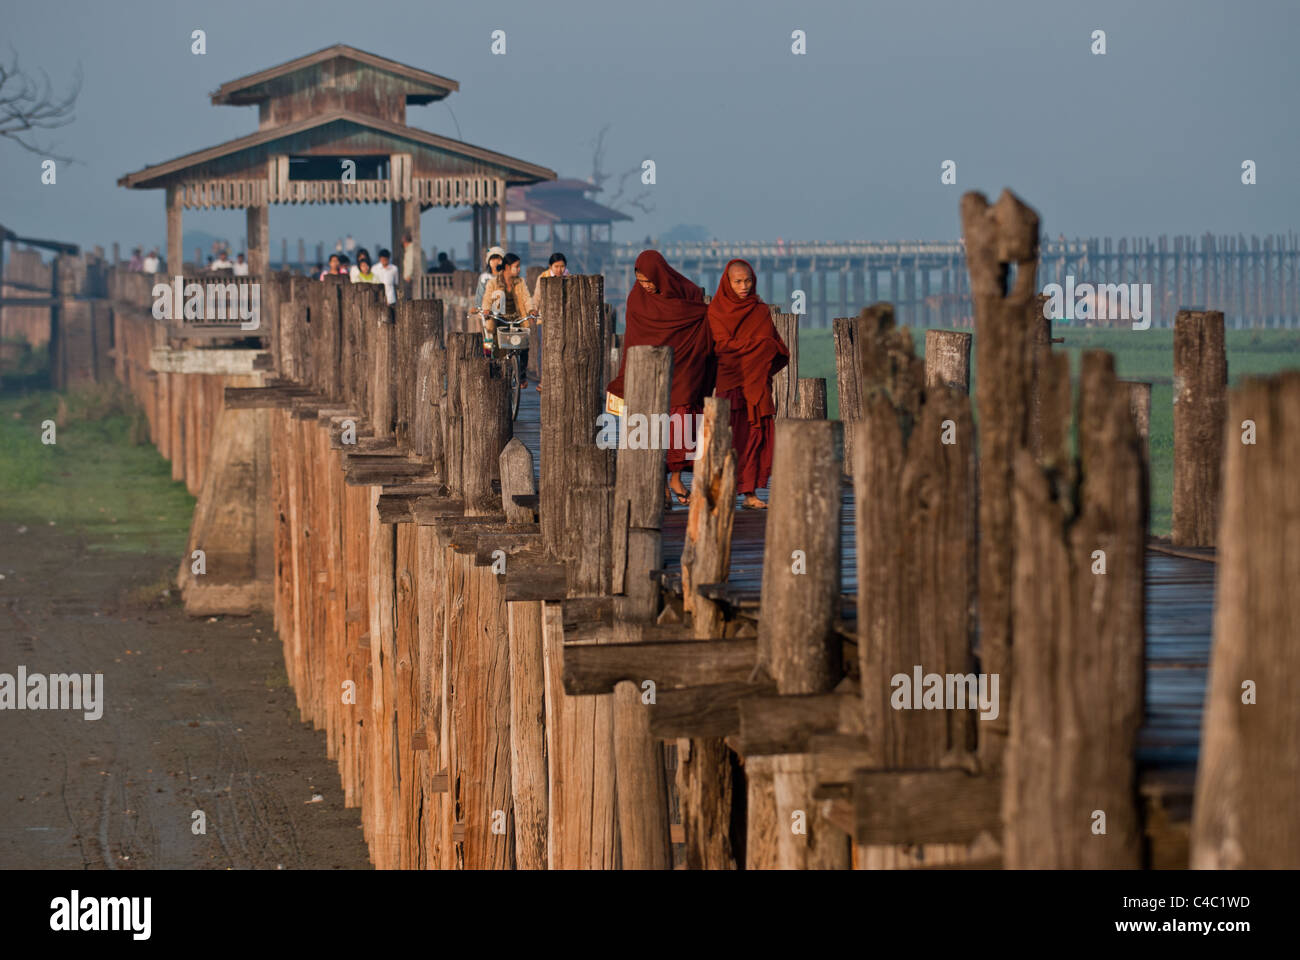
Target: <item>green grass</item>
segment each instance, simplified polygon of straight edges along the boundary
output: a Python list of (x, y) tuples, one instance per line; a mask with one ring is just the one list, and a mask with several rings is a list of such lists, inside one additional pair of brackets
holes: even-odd
[[(1144, 380), (1153, 383), (1150, 433), (1151, 481), (1151, 532), (1166, 535), (1170, 530), (1173, 475), (1172, 361), (1172, 329), (1155, 329), (1144, 331), (1089, 329), (1058, 326), (1053, 333), (1065, 341), (1053, 347), (1070, 356), (1072, 378), (1077, 378), (1083, 351), (1093, 349), (1109, 350), (1115, 357), (1117, 374), (1121, 379)], [(1300, 330), (1228, 330), (1226, 336), (1230, 385), (1236, 385), (1243, 376), (1272, 374), (1287, 369), (1300, 368)], [(800, 376), (827, 378), (829, 416), (838, 418), (838, 403), (833, 338), (829, 329), (800, 330)], [(912, 331), (917, 354), (924, 354), (924, 330)], [(972, 380), (976, 377), (972, 350)]]
[[(121, 386), (114, 383), (58, 394), (48, 390), (0, 394), (0, 523), (10, 526), (54, 525), (85, 537), (90, 551), (172, 554), (179, 556), (185, 547), (194, 501), (181, 483), (172, 482), (170, 467), (150, 444), (132, 442), (142, 437), (142, 416)], [(42, 443), (44, 421), (55, 421), (54, 444)]]

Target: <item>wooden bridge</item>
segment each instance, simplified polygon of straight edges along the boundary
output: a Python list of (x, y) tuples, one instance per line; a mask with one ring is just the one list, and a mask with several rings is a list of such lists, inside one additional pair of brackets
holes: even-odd
[[(374, 863), (387, 868), (1271, 867), (1300, 865), (1300, 833), (1294, 823), (1300, 664), (1293, 642), (1300, 519), (1294, 496), (1300, 373), (1249, 382), (1227, 396), (1222, 314), (1184, 310), (1176, 321), (1174, 543), (1147, 540), (1144, 390), (1117, 382), (1109, 354), (1086, 356), (1075, 410), (1068, 371), (1034, 291), (1038, 228), (1035, 214), (1008, 193), (992, 208), (977, 194), (962, 203), (976, 330), (930, 331), (924, 364), (885, 302), (834, 322), (842, 422), (825, 420), (825, 382), (797, 379), (798, 317), (774, 314), (795, 359), (776, 383), (777, 437), (768, 513), (735, 513), (735, 470), (725, 401), (708, 399), (689, 510), (663, 510), (664, 449), (602, 449), (594, 439), (613, 365), (614, 325), (599, 275), (543, 280), (542, 392), (530, 391), (512, 424), (502, 372), (482, 354), (480, 335), (456, 329), (460, 293), (387, 305), (379, 288), (277, 276), (261, 283), (265, 326), (257, 340), (187, 341), (185, 325), (154, 320), (135, 277), (112, 276), (115, 364), (146, 410), (155, 442), (200, 496), (180, 580), (191, 613), (272, 609), (303, 718), (324, 729), (350, 804), (360, 805)], [(666, 411), (672, 360), (664, 348), (638, 347), (627, 357), (628, 414)], [(896, 687), (914, 672), (1000, 682), (996, 712), (948, 702), (953, 683), (898, 702)], [(977, 353), (978, 436), (968, 391), (971, 342)], [(192, 551), (206, 551), (206, 574), (191, 573)]]

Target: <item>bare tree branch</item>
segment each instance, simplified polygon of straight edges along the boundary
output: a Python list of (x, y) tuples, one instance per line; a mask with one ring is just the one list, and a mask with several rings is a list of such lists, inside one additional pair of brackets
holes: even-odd
[(83, 80), (81, 65), (77, 65), (71, 87), (67, 95), (61, 98), (56, 96), (48, 75), (42, 70), (38, 81), (20, 67), (17, 55), (11, 48), (11, 63), (0, 63), (0, 136), (11, 140), (30, 152), (65, 162), (74, 162), (72, 158), (55, 154), (48, 147), (31, 138), (33, 131), (55, 129), (67, 125), (75, 119), (74, 108)]
[[(649, 201), (652, 192), (645, 190), (634, 196), (628, 196), (628, 181), (641, 174), (642, 168), (638, 165), (622, 172), (617, 177), (617, 189), (613, 194), (603, 199), (606, 206), (626, 212), (625, 207), (633, 207), (647, 213), (652, 212), (655, 207)], [(606, 138), (611, 125), (607, 123), (601, 127), (593, 144), (593, 162), (591, 180), (595, 187), (595, 193), (604, 193), (605, 185), (613, 176), (605, 170)]]

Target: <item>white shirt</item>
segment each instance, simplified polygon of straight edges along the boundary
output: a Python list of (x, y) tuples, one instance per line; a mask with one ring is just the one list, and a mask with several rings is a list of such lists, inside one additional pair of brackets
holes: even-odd
[(391, 305), (396, 302), (395, 288), (398, 278), (398, 268), (391, 261), (386, 267), (381, 264), (372, 265), (372, 272), (377, 282), (382, 282), (385, 287), (387, 303)]
[(227, 259), (223, 255), (212, 263), (212, 269), (216, 270), (219, 269), (229, 269), (233, 266), (232, 262)]
[(152, 274), (156, 274), (159, 270), (160, 266), (159, 259), (155, 256), (151, 254), (144, 258), (142, 266), (143, 272)]
[(242, 263), (237, 261), (232, 264), (233, 275), (238, 276), (245, 276), (249, 275), (249, 265), (246, 261)]

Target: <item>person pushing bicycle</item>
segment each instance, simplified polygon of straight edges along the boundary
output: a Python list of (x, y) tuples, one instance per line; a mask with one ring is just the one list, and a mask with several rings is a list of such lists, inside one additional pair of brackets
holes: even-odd
[[(487, 283), (481, 305), (485, 335), (485, 345), (490, 346), (494, 342), (498, 318), (514, 323), (520, 323), (527, 330), (531, 328), (534, 311), (525, 280), (520, 275), (520, 259), (515, 253), (509, 253), (504, 256), (502, 272)], [(520, 368), (521, 386), (527, 387), (528, 348), (520, 350)]]

